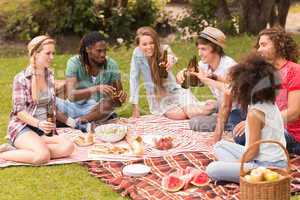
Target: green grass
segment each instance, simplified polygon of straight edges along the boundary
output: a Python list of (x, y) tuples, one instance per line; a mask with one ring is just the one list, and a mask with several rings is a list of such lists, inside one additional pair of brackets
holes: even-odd
[[(0, 200), (14, 200), (18, 199), (27, 200), (36, 200), (43, 199), (54, 200), (58, 199), (83, 200), (101, 199), (114, 200), (124, 199), (119, 194), (112, 191), (110, 187), (93, 177), (89, 175), (86, 169), (78, 164), (70, 164), (66, 165), (62, 165), (42, 167), (11, 167), (0, 170)], [(1, 97), (0, 112), (0, 142), (5, 142), (4, 137), (6, 133), (8, 119), (11, 108), (11, 89), (13, 77), (27, 65), (28, 59), (25, 55), (21, 56), (20, 55), (8, 57), (2, 55), (7, 55), (5, 49), (0, 50), (0, 93)], [(110, 49), (108, 54), (115, 59), (118, 63), (122, 72), (123, 83), (126, 91), (129, 91), (129, 70), (130, 58), (133, 48), (128, 49), (122, 47), (117, 49)], [(240, 36), (238, 37), (228, 38), (227, 48), (226, 51), (228, 55), (238, 60), (253, 46), (254, 38), (246, 36)], [(176, 41), (171, 46), (175, 53), (179, 57), (179, 61), (174, 68), (174, 73), (186, 66), (187, 62), (193, 55), (197, 54), (194, 43), (188, 42)], [(67, 59), (72, 55), (56, 55), (53, 67), (55, 71), (56, 78), (63, 79), (65, 66)], [(194, 93), (201, 99), (205, 99), (211, 96), (206, 87), (201, 89), (194, 89)], [(129, 117), (131, 108), (127, 103), (123, 108), (118, 110), (119, 114), (124, 117)], [(147, 114), (148, 112), (145, 95), (142, 95), (141, 106), (144, 110), (142, 114)], [(297, 37), (298, 42), (300, 41), (300, 37)], [(146, 93), (143, 89), (142, 93)], [(297, 199), (297, 196), (292, 199)]]

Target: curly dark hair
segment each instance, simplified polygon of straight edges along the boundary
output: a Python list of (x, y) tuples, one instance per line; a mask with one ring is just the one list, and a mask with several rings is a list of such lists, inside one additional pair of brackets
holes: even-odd
[(221, 57), (225, 55), (223, 48), (216, 44), (215, 44), (212, 42), (204, 38), (199, 36), (196, 41), (195, 45), (198, 46), (200, 44), (206, 45), (210, 45), (212, 47), (213, 51), (214, 52), (215, 52)]
[(247, 107), (251, 104), (267, 102), (274, 103), (276, 96), (276, 90), (279, 89), (280, 83), (279, 75), (274, 66), (270, 63), (266, 61), (263, 57), (256, 54), (251, 54), (248, 56), (238, 64), (234, 66), (230, 69), (229, 74), (231, 84), (231, 88), (233, 99), (237, 101), (241, 106), (244, 111), (247, 111)]
[(283, 28), (279, 26), (275, 26), (275, 27), (265, 29), (260, 32), (257, 39), (256, 45), (256, 49), (258, 49), (259, 45), (259, 40), (262, 35), (267, 35), (273, 43), (275, 48), (275, 51), (277, 55), (291, 61), (296, 62), (298, 61), (299, 57), (299, 53), (297, 44), (290, 34), (287, 33)]

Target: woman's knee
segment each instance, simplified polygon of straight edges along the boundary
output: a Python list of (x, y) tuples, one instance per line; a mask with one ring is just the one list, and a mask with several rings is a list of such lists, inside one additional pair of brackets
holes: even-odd
[(62, 139), (61, 141), (60, 139), (59, 147), (59, 151), (60, 157), (66, 157), (72, 154), (75, 148), (74, 145), (74, 143), (68, 140), (64, 139)]
[(45, 164), (45, 163), (49, 162), (51, 158), (50, 151), (47, 149), (44, 149), (37, 151), (33, 157), (32, 162), (32, 164), (37, 165)]
[(229, 142), (225, 140), (220, 140), (222, 141), (218, 141), (213, 147), (214, 152), (221, 150), (219, 149), (224, 149), (224, 146), (228, 146), (229, 144), (228, 145)]
[(177, 108), (169, 110), (163, 114), (165, 115), (165, 116), (170, 119), (177, 120), (183, 120), (188, 119), (188, 117), (182, 109), (175, 109)]
[(218, 180), (220, 176), (224, 171), (223, 172), (223, 167), (221, 163), (217, 161), (213, 161), (215, 162), (212, 162), (208, 165), (206, 169), (206, 173), (207, 173), (209, 177), (215, 180)]

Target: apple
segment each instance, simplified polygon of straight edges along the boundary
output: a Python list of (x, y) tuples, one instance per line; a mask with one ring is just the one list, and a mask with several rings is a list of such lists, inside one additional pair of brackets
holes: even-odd
[(270, 182), (275, 181), (279, 179), (279, 174), (276, 172), (269, 170), (270, 171), (266, 171), (264, 174), (264, 178), (265, 180)]
[(257, 169), (259, 168), (251, 170), (250, 174), (252, 182), (256, 183), (257, 182), (263, 181), (264, 174), (262, 170), (263, 169)]

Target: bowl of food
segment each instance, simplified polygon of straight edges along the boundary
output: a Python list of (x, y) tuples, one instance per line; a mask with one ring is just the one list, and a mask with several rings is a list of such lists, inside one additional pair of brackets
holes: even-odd
[(101, 140), (105, 142), (117, 142), (123, 139), (126, 135), (128, 131), (128, 127), (124, 125), (118, 124), (104, 124), (106, 125), (102, 125), (95, 128), (95, 134), (96, 138)]

